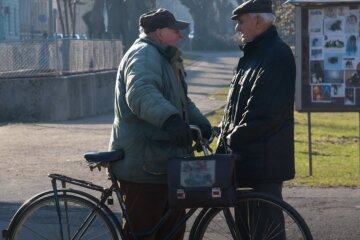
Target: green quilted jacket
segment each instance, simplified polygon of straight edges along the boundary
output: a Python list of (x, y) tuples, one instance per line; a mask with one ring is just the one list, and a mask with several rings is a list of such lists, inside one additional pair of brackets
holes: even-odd
[(115, 90), (115, 101), (114, 105), (115, 115), (109, 147), (110, 150), (125, 149), (125, 158), (112, 164), (110, 167), (118, 179), (141, 183), (166, 183), (166, 174), (167, 162), (170, 157), (187, 155), (186, 149), (178, 148), (170, 145), (168, 133), (160, 128), (168, 117), (174, 114), (179, 114), (189, 124), (210, 124), (194, 104), (187, 96), (187, 86), (184, 79), (185, 75), (179, 50), (171, 46), (158, 44), (147, 38), (139, 38), (125, 54), (120, 64), (117, 75)]

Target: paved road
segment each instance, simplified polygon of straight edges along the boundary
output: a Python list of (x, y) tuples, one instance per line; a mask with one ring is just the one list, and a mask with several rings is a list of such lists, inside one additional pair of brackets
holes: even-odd
[[(18, 123), (0, 123), (0, 229), (5, 228), (18, 207), (28, 198), (34, 194), (50, 188), (50, 183), (47, 176), (48, 173), (59, 173), (96, 182), (107, 185), (106, 177), (104, 172), (90, 172), (82, 158), (84, 152), (94, 150), (106, 150), (108, 143), (113, 115), (109, 113), (104, 115), (69, 121), (61, 122), (24, 124)], [(315, 239), (333, 240), (342, 239), (347, 240), (360, 239), (360, 188), (323, 188), (293, 187), (284, 189), (285, 200), (295, 207), (304, 217), (311, 229)], [(202, 112), (207, 113), (222, 106), (224, 102), (208, 98), (220, 87), (227, 86), (232, 74), (237, 57), (237, 53), (208, 53), (203, 55), (203, 59), (193, 64), (187, 68), (189, 80), (189, 95), (200, 108)]]

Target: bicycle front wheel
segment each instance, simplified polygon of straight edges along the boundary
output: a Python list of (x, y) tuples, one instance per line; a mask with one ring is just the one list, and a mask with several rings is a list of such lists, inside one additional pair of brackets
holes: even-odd
[(93, 203), (79, 196), (59, 194), (59, 212), (53, 195), (48, 196), (39, 199), (29, 204), (14, 220), (9, 228), (10, 240), (17, 240), (61, 239), (84, 239), (88, 240), (97, 239), (105, 240), (110, 239), (118, 239), (114, 227), (102, 210)]
[(201, 219), (198, 226), (194, 226), (196, 230), (194, 235), (194, 239), (212, 239), (221, 240), (225, 239), (258, 240), (282, 240), (286, 239), (293, 240), (313, 240), (312, 235), (307, 225), (299, 213), (295, 209), (285, 202), (263, 194), (255, 193), (245, 193), (237, 201), (236, 207), (231, 209), (214, 208), (209, 210)]

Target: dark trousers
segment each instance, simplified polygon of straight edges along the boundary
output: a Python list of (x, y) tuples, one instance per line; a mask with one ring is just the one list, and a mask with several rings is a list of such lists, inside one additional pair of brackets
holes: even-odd
[[(168, 190), (166, 184), (143, 184), (124, 181), (120, 181), (121, 190), (124, 196), (125, 204), (130, 218), (131, 224), (135, 232), (141, 232), (149, 230), (157, 224), (168, 208)], [(185, 210), (174, 210), (161, 227), (150, 236), (143, 238), (139, 238), (142, 240), (156, 240), (163, 239), (175, 225), (185, 214)], [(175, 235), (174, 240), (182, 240), (184, 236), (186, 224), (183, 225)], [(131, 239), (128, 232), (129, 231), (127, 222), (124, 227), (127, 235), (127, 239)]]
[[(281, 240), (286, 239), (284, 228), (284, 218), (283, 214), (281, 210), (267, 204), (263, 205), (254, 202), (250, 204), (246, 203), (240, 204), (235, 205), (235, 220), (240, 232), (242, 239), (265, 239), (265, 235), (267, 239)], [(248, 187), (252, 188), (257, 192), (265, 193), (282, 200), (282, 181), (246, 181), (238, 183), (240, 187)], [(268, 234), (272, 234), (270, 239)]]

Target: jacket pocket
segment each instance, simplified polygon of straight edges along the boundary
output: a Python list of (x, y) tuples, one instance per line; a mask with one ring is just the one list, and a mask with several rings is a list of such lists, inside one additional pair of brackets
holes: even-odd
[(259, 179), (263, 178), (266, 171), (265, 146), (264, 142), (254, 142), (252, 143), (246, 144), (239, 146), (239, 152), (240, 160), (235, 162), (236, 168), (236, 179)]
[(174, 151), (172, 147), (170, 147), (170, 145), (169, 141), (165, 140), (153, 140), (147, 139), (145, 145), (143, 159), (143, 169), (144, 171), (153, 175), (165, 175), (167, 171), (167, 162), (169, 158), (173, 153)]
[(269, 138), (266, 143), (266, 159), (268, 167), (267, 172), (267, 176), (272, 179), (292, 179), (295, 173), (294, 154), (294, 145), (293, 122), (287, 122), (284, 127), (270, 137)]

